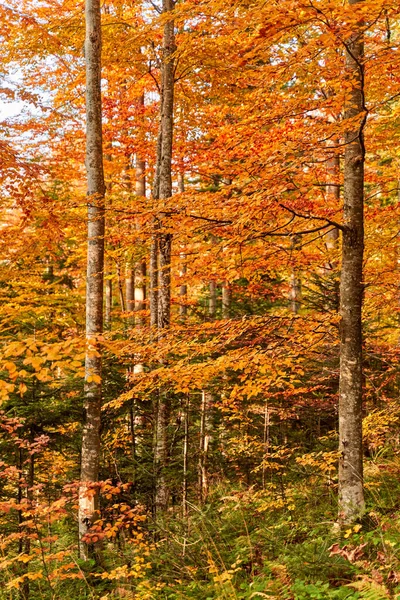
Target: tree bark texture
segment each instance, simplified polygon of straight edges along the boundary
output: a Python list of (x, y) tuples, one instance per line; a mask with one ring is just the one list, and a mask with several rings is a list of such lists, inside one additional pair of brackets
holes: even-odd
[[(293, 266), (291, 275), (290, 279), (289, 298), (291, 312), (294, 314), (298, 314), (301, 306), (302, 293), (301, 286), (301, 276), (299, 271), (297, 267)], [(292, 254), (296, 254), (301, 248), (301, 236), (293, 235), (291, 238), (291, 250)]]
[[(159, 130), (157, 150), (156, 178), (153, 194), (155, 200), (168, 200), (172, 195), (172, 154), (173, 132), (174, 94), (174, 70), (175, 66), (174, 55), (176, 49), (175, 42), (174, 22), (172, 17), (165, 22), (164, 29), (161, 68), (161, 94)], [(168, 450), (167, 437), (170, 408), (170, 400), (167, 392), (160, 389), (158, 401), (156, 425), (155, 462), (155, 508), (156, 514), (165, 510), (168, 505), (168, 488), (166, 474), (168, 458)], [(162, 337), (162, 330), (168, 328), (170, 324), (171, 274), (171, 257), (172, 235), (167, 229), (165, 223), (165, 216), (161, 209), (157, 239), (158, 243), (158, 323), (159, 337)], [(174, 0), (163, 0), (163, 14), (173, 13), (174, 5)]]
[(88, 239), (86, 301), (86, 338), (85, 375), (85, 416), (82, 439), (82, 444), (79, 504), (79, 528), (80, 550), (82, 558), (88, 559), (88, 546), (83, 539), (91, 524), (95, 520), (98, 507), (97, 493), (87, 493), (91, 483), (97, 482), (99, 474), (101, 404), (102, 400), (101, 369), (102, 362), (98, 339), (103, 329), (103, 288), (105, 220), (104, 209), (105, 187), (103, 165), (102, 138), (101, 67), (101, 23), (100, 0), (86, 0), (85, 9), (86, 27), (85, 48), (86, 70), (86, 157), (88, 208)]
[[(345, 142), (344, 183), (344, 226), (342, 248), (342, 264), (340, 288), (340, 373), (339, 396), (339, 522), (350, 523), (362, 514), (364, 510), (363, 476), (362, 421), (363, 380), (362, 369), (362, 325), (364, 220), (364, 165), (365, 155), (363, 133), (366, 116), (364, 97), (363, 55), (364, 57), (362, 23), (359, 23), (352, 35), (347, 41), (346, 52), (346, 76), (351, 85), (348, 95), (345, 110), (345, 119), (352, 119), (346, 132)], [(349, 5), (356, 5), (359, 0), (349, 0)]]

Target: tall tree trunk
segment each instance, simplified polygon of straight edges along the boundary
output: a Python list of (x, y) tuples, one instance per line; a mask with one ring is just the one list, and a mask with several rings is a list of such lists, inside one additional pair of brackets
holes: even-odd
[[(185, 320), (187, 313), (187, 285), (185, 281), (187, 271), (186, 256), (185, 252), (180, 252), (180, 276), (184, 282), (180, 286), (179, 294), (181, 299), (179, 307), (179, 313), (182, 320)], [(178, 176), (178, 189), (181, 194), (185, 191), (184, 177), (184, 173), (180, 172)]]
[[(155, 192), (155, 198), (164, 201), (169, 199), (172, 194), (172, 153), (173, 131), (174, 95), (174, 64), (175, 43), (174, 22), (171, 17), (164, 25), (162, 62), (161, 69), (161, 95), (160, 118), (157, 162)], [(167, 432), (170, 408), (168, 394), (160, 389), (157, 414), (157, 425), (155, 453), (156, 478), (155, 495), (155, 505), (156, 513), (165, 510), (168, 504), (168, 489), (166, 475), (168, 456)], [(159, 264), (158, 321), (159, 336), (162, 336), (162, 330), (168, 328), (170, 324), (171, 264), (171, 255), (172, 237), (171, 233), (165, 230), (165, 216), (161, 210), (160, 219), (160, 225), (158, 238)], [(173, 13), (174, 5), (174, 0), (163, 0), (163, 14)]]
[(183, 451), (183, 463), (182, 498), (182, 506), (183, 518), (186, 519), (188, 512), (188, 461), (189, 439), (189, 433), (190, 397), (188, 393), (186, 400), (184, 410), (184, 428)]
[(200, 418), (200, 433), (199, 456), (199, 470), (198, 474), (199, 478), (199, 499), (200, 503), (204, 502), (207, 497), (209, 488), (208, 473), (208, 462), (210, 445), (212, 442), (213, 420), (213, 414), (214, 396), (209, 390), (202, 390), (202, 396)]
[[(146, 291), (146, 259), (144, 256), (140, 261), (136, 263), (134, 271), (134, 310), (140, 312), (145, 309)], [(145, 172), (146, 168), (146, 162), (136, 155), (136, 162), (135, 167), (136, 175), (135, 192), (137, 197), (144, 198), (146, 197), (146, 176)], [(135, 318), (137, 326), (144, 326), (144, 320), (142, 316)], [(139, 103), (140, 107), (145, 108), (144, 95), (142, 94), (139, 99)]]
[(83, 427), (79, 503), (79, 533), (81, 558), (88, 559), (88, 545), (83, 539), (91, 524), (96, 519), (98, 508), (98, 494), (87, 493), (89, 484), (98, 481), (99, 470), (101, 409), (102, 397), (101, 370), (102, 360), (98, 339), (103, 329), (103, 287), (105, 222), (104, 205), (105, 187), (103, 165), (102, 138), (101, 66), (101, 23), (100, 0), (86, 0), (85, 8), (86, 26), (85, 48), (86, 70), (86, 158), (88, 201), (88, 242), (86, 298), (86, 343), (85, 370), (85, 418)]
[[(363, 475), (362, 422), (363, 379), (362, 370), (362, 301), (363, 297), (364, 199), (364, 168), (365, 154), (363, 133), (366, 117), (364, 93), (363, 59), (364, 55), (362, 23), (359, 23), (351, 37), (347, 40), (346, 53), (346, 73), (350, 88), (345, 109), (345, 119), (352, 119), (346, 132), (345, 142), (344, 185), (344, 226), (342, 248), (342, 264), (340, 288), (340, 373), (339, 396), (339, 522), (350, 523), (364, 512)], [(349, 0), (349, 5), (357, 5), (359, 0)]]
[[(301, 304), (301, 298), (302, 294), (301, 289), (301, 279), (299, 270), (293, 265), (290, 281), (289, 297), (291, 313), (298, 314)], [(297, 235), (293, 235), (291, 238), (291, 250), (292, 254), (296, 254), (301, 247), (301, 236)]]

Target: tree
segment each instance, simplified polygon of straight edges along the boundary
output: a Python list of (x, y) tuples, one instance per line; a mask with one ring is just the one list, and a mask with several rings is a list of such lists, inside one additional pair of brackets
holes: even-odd
[(82, 437), (81, 470), (81, 485), (79, 501), (79, 528), (81, 555), (88, 558), (88, 548), (84, 538), (90, 527), (96, 519), (98, 512), (98, 497), (96, 489), (90, 486), (98, 481), (100, 453), (100, 435), (102, 395), (100, 338), (103, 328), (103, 282), (104, 260), (104, 235), (105, 227), (104, 204), (105, 187), (103, 165), (102, 134), (101, 69), (101, 13), (99, 0), (87, 0), (85, 7), (86, 25), (85, 51), (86, 67), (86, 158), (88, 201), (88, 241), (87, 264), (86, 313), (85, 398), (85, 418)]
[(363, 284), (364, 218), (364, 162), (365, 158), (364, 131), (367, 115), (365, 103), (363, 23), (359, 13), (360, 0), (349, 0), (349, 5), (355, 9), (352, 17), (353, 29), (346, 40), (346, 72), (349, 89), (345, 110), (346, 126), (344, 172), (344, 201), (341, 278), (340, 283), (340, 373), (339, 398), (339, 520), (346, 523), (353, 521), (364, 512), (363, 478), (362, 419), (363, 386), (362, 363), (362, 318)]

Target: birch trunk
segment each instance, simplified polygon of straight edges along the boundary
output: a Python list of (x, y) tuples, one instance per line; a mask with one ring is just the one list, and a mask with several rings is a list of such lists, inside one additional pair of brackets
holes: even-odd
[(98, 514), (98, 495), (86, 493), (90, 484), (98, 481), (99, 471), (101, 409), (102, 396), (101, 369), (102, 362), (98, 339), (103, 329), (103, 288), (105, 220), (104, 209), (105, 184), (104, 180), (102, 142), (101, 63), (101, 23), (100, 0), (86, 0), (85, 9), (86, 27), (85, 48), (86, 70), (86, 157), (88, 208), (88, 242), (86, 298), (86, 336), (85, 377), (85, 418), (83, 427), (79, 503), (79, 529), (80, 551), (82, 559), (88, 559), (89, 551), (88, 545), (83, 538)]
[[(353, 119), (346, 132), (344, 172), (344, 226), (342, 248), (342, 264), (340, 288), (340, 373), (339, 396), (339, 523), (351, 523), (364, 512), (363, 476), (362, 421), (363, 382), (362, 367), (362, 308), (363, 290), (364, 206), (364, 166), (365, 154), (363, 132), (366, 115), (364, 100), (363, 56), (364, 58), (362, 23), (359, 23), (346, 45), (346, 75), (350, 85), (344, 119)], [(349, 5), (356, 5), (359, 0), (349, 0)]]

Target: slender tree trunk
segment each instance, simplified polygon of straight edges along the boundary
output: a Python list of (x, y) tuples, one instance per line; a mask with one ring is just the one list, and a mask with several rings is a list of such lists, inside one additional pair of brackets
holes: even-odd
[[(344, 226), (342, 248), (342, 264), (340, 288), (340, 370), (339, 405), (339, 522), (346, 523), (352, 522), (364, 512), (363, 476), (362, 419), (363, 384), (362, 363), (362, 325), (364, 220), (364, 166), (365, 154), (363, 132), (366, 116), (364, 97), (363, 59), (364, 55), (362, 27), (361, 22), (347, 42), (346, 55), (346, 72), (348, 82), (350, 86), (344, 118), (353, 120), (348, 126), (345, 139), (344, 188)], [(359, 0), (349, 0), (350, 5), (357, 5)]]
[(188, 394), (187, 396), (184, 414), (184, 428), (183, 451), (183, 470), (182, 493), (182, 504), (183, 518), (186, 519), (188, 512), (188, 461), (189, 439), (189, 429), (190, 407), (190, 398)]
[[(157, 180), (154, 187), (156, 200), (167, 201), (172, 196), (172, 154), (173, 132), (174, 94), (174, 65), (175, 41), (174, 22), (171, 17), (164, 25), (162, 62), (161, 69), (161, 94), (160, 119), (156, 176)], [(165, 510), (168, 504), (168, 488), (166, 474), (168, 455), (167, 433), (170, 409), (170, 400), (167, 392), (159, 389), (155, 454), (156, 477), (155, 504), (156, 513)], [(159, 223), (160, 223), (158, 239), (159, 263), (158, 320), (159, 337), (162, 337), (162, 330), (168, 328), (170, 324), (171, 264), (172, 234), (165, 229), (165, 216), (161, 211)], [(173, 13), (174, 5), (174, 0), (163, 0), (163, 14)]]
[(214, 320), (216, 316), (216, 294), (217, 288), (215, 280), (211, 280), (209, 284), (209, 316), (211, 320)]
[[(147, 273), (146, 264), (146, 258), (144, 257), (135, 265), (134, 274), (134, 310), (140, 312), (145, 309), (146, 291), (146, 277)], [(135, 192), (137, 197), (144, 198), (146, 197), (146, 176), (145, 172), (146, 168), (146, 162), (136, 155), (136, 165), (135, 163), (136, 175)], [(136, 323), (139, 327), (144, 325), (144, 318), (140, 316), (136, 318)], [(139, 99), (139, 105), (143, 108), (145, 104), (143, 94)]]
[(109, 266), (106, 270), (105, 289), (105, 313), (104, 322), (105, 328), (110, 330), (112, 325), (112, 300), (113, 296), (112, 291), (112, 278), (111, 280), (112, 272)]
[(213, 418), (213, 413), (214, 395), (209, 391), (203, 389), (202, 396), (200, 418), (200, 434), (199, 457), (199, 500), (201, 504), (207, 499), (209, 487), (208, 468), (208, 462), (210, 445), (212, 442)]
[(135, 308), (135, 271), (132, 267), (129, 258), (126, 265), (125, 280), (125, 291), (126, 305), (126, 309), (128, 313), (127, 321), (130, 328), (134, 323), (133, 312)]
[[(328, 231), (324, 237), (327, 254), (327, 259), (324, 268), (325, 283), (324, 289), (326, 296), (326, 309), (332, 309), (337, 313), (339, 310), (339, 282), (338, 284), (339, 274), (338, 254), (339, 246), (339, 229), (335, 227)], [(338, 154), (334, 154), (327, 160), (327, 175), (326, 196), (327, 205), (339, 207), (340, 201), (340, 186), (339, 182), (340, 174), (340, 158)], [(337, 144), (338, 140), (333, 143)]]
[(231, 312), (231, 289), (230, 284), (229, 282), (225, 280), (222, 285), (222, 319), (226, 319), (230, 318)]
[[(134, 308), (135, 312), (141, 312), (145, 309), (146, 293), (146, 276), (147, 272), (145, 258), (136, 264), (134, 274)], [(140, 327), (143, 326), (145, 321), (142, 315), (135, 317), (136, 325)]]
[[(301, 279), (299, 270), (294, 265), (290, 279), (290, 288), (289, 293), (290, 309), (293, 314), (298, 314), (299, 310), (300, 310), (302, 293), (301, 290)], [(296, 253), (301, 247), (301, 241), (300, 236), (294, 234), (291, 238), (291, 249), (292, 253)]]
[[(187, 285), (185, 280), (187, 273), (186, 255), (185, 252), (180, 252), (180, 276), (183, 282), (180, 286), (179, 294), (181, 299), (179, 307), (179, 313), (182, 320), (185, 320), (187, 313)], [(178, 189), (181, 194), (185, 191), (184, 178), (184, 173), (180, 172), (178, 176)]]
[[(180, 299), (179, 312), (180, 316), (183, 321), (187, 318), (187, 283), (181, 283), (179, 291)], [(186, 253), (181, 251), (180, 256), (180, 277), (184, 280), (187, 274)]]
[(119, 262), (116, 263), (117, 268), (117, 272), (118, 290), (120, 304), (121, 310), (124, 313), (126, 310), (126, 305), (125, 301), (124, 292), (123, 279), (121, 271), (121, 266)]
[(105, 187), (103, 166), (102, 137), (101, 66), (101, 23), (100, 0), (86, 0), (85, 10), (86, 24), (85, 52), (86, 66), (86, 158), (88, 201), (88, 239), (86, 305), (86, 341), (85, 372), (85, 418), (83, 427), (79, 503), (79, 533), (81, 558), (88, 559), (88, 545), (83, 538), (97, 516), (98, 506), (98, 493), (86, 493), (89, 485), (98, 481), (99, 470), (101, 409), (102, 397), (101, 370), (102, 359), (98, 339), (103, 329), (103, 287), (105, 222), (104, 205)]
[[(328, 182), (326, 186), (326, 198), (328, 206), (332, 205), (339, 206), (340, 198), (340, 186), (339, 182), (340, 172), (340, 156), (337, 154), (328, 159), (327, 164), (327, 178)], [(328, 253), (328, 259), (325, 269), (331, 271), (337, 269), (336, 251), (337, 253), (339, 242), (339, 231), (337, 227), (333, 227), (324, 237), (325, 243)]]
[[(136, 263), (134, 271), (134, 307), (135, 313), (139, 313), (139, 316), (135, 315), (135, 326), (138, 330), (145, 325), (145, 319), (141, 313), (145, 310), (146, 290), (146, 259), (142, 258), (139, 262)], [(136, 187), (135, 185), (136, 196), (141, 197), (145, 197), (146, 193), (145, 166), (145, 162), (138, 159), (136, 161)], [(140, 356), (136, 355), (134, 361), (133, 373), (143, 373), (143, 365)], [(144, 100), (142, 96), (141, 100), (141, 104), (144, 105)]]
[(137, 462), (136, 445), (135, 419), (135, 402), (133, 398), (129, 410), (129, 417), (131, 440), (131, 444), (132, 466), (132, 477), (133, 491), (135, 494), (135, 489), (137, 476), (136, 471)]
[(266, 480), (266, 473), (267, 471), (266, 462), (268, 459), (270, 447), (270, 413), (268, 403), (268, 401), (266, 401), (264, 409), (264, 422), (263, 445), (263, 453), (262, 476), (262, 486), (265, 490)]
[(158, 327), (158, 242), (157, 233), (153, 233), (151, 241), (150, 252), (150, 275), (149, 279), (150, 295), (150, 323), (151, 327)]

